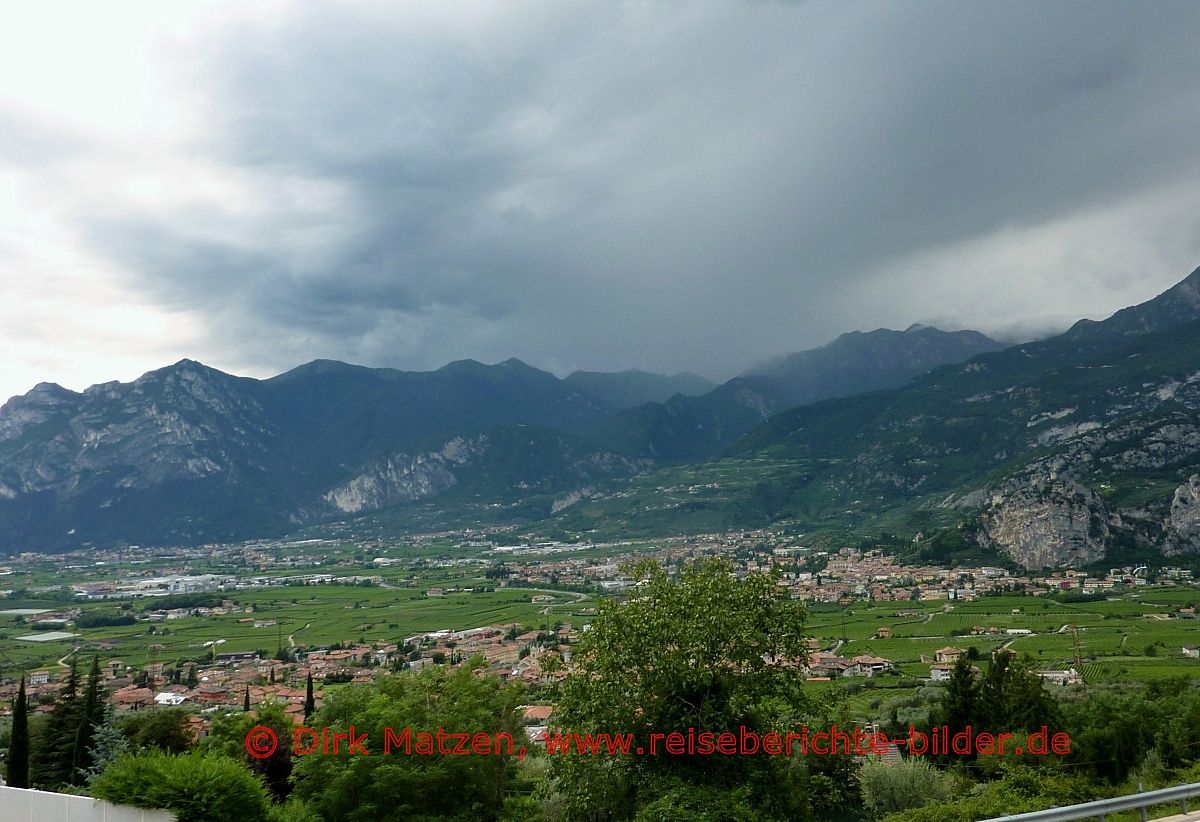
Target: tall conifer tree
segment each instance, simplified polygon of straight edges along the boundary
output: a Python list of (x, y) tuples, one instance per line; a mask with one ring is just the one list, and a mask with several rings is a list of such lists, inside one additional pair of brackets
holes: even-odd
[(306, 689), (306, 696), (304, 705), (305, 721), (310, 721), (315, 711), (315, 700), (312, 674), (310, 670), (307, 676)]
[(101, 688), (101, 675), (97, 654), (93, 661), (86, 684), (78, 714), (78, 725), (75, 732), (71, 774), (68, 781), (74, 785), (84, 784), (88, 772), (92, 766), (91, 753), (96, 728), (103, 722), (104, 710)]
[(31, 753), (31, 778), (33, 783), (52, 788), (71, 781), (74, 759), (74, 748), (79, 716), (79, 674), (77, 657), (73, 657), (67, 678), (55, 701), (55, 706), (47, 718), (39, 747)]
[(24, 675), (22, 676), (17, 697), (13, 707), (12, 727), (7, 759), (7, 783), (10, 787), (29, 788), (30, 757), (27, 695)]

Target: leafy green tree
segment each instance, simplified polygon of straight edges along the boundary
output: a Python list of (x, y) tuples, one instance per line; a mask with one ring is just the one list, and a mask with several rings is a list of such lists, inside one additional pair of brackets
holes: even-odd
[(304, 707), (304, 716), (306, 722), (310, 722), (315, 712), (315, 699), (312, 673), (310, 671), (307, 676), (306, 681), (306, 693)]
[[(281, 703), (264, 700), (255, 711), (227, 713), (214, 719), (209, 736), (199, 746), (200, 750), (220, 753), (243, 762), (255, 773), (263, 779), (275, 800), (282, 802), (286, 800), (291, 790), (289, 780), (293, 767), (292, 747), (291, 742), (294, 725)], [(251, 729), (257, 726), (264, 726), (273, 730), (277, 744), (276, 750), (269, 756), (262, 758), (250, 757), (245, 748), (245, 741)]]
[[(356, 734), (368, 734), (370, 756), (360, 755), (342, 745), (339, 754), (299, 756), (293, 772), (294, 796), (306, 802), (324, 818), (363, 822), (386, 822), (443, 817), (486, 820), (497, 819), (504, 805), (505, 792), (517, 778), (517, 760), (500, 737), (500, 753), (465, 756), (445, 752), (419, 753), (417, 732), (478, 733), (511, 735), (514, 754), (527, 744), (516, 707), (524, 701), (523, 689), (484, 675), (471, 665), (455, 669), (432, 667), (416, 672), (381, 677), (371, 684), (353, 684), (329, 693), (312, 724), (345, 733), (353, 724)], [(382, 755), (386, 728), (400, 735), (405, 728), (412, 728), (413, 756), (403, 755), (403, 748), (393, 746), (392, 755)], [(307, 746), (311, 741), (301, 738), (298, 745)]]
[(119, 723), (122, 732), (130, 742), (131, 746), (137, 750), (157, 749), (169, 753), (182, 753), (192, 745), (192, 738), (189, 732), (189, 714), (181, 708), (168, 708), (161, 710), (138, 712), (125, 717)]
[(1154, 748), (1168, 766), (1177, 767), (1191, 764), (1200, 753), (1195, 747), (1196, 733), (1200, 726), (1200, 695), (1188, 684), (1177, 690), (1164, 684), (1156, 683), (1143, 691), (1111, 690), (1091, 692), (1086, 700), (1064, 705), (1064, 724), (1071, 741), (1070, 763), (1102, 780), (1115, 784), (1125, 780), (1142, 761), (1148, 748)]
[(973, 723), (977, 729), (985, 728), (992, 731), (1037, 730), (1043, 725), (1054, 728), (1062, 723), (1057, 703), (1033, 668), (1031, 658), (1018, 659), (1012, 652), (1001, 650), (993, 654), (991, 665), (982, 678), (978, 690), (977, 715)]
[[(789, 782), (794, 783), (805, 817), (822, 820), (838, 820), (855, 816), (848, 810), (861, 807), (862, 799), (858, 776), (859, 766), (853, 755), (838, 753), (833, 755), (822, 755), (807, 757), (796, 757), (793, 761)], [(823, 718), (810, 724), (814, 727), (826, 727), (834, 723), (830, 718)], [(835, 723), (844, 728), (853, 726), (855, 720), (846, 718)]]
[(564, 731), (583, 733), (629, 733), (644, 756), (560, 756), (553, 759), (555, 779), (569, 813), (588, 819), (631, 819), (660, 797), (665, 782), (736, 792), (752, 784), (759, 812), (769, 817), (794, 817), (803, 813), (803, 801), (790, 788), (789, 764), (781, 756), (733, 756), (667, 753), (663, 744), (651, 745), (651, 734), (754, 731), (758, 733), (794, 731), (809, 709), (796, 668), (805, 658), (805, 609), (768, 575), (752, 574), (737, 580), (730, 562), (718, 558), (684, 566), (676, 579), (654, 562), (642, 562), (632, 571), (638, 582), (635, 595), (624, 602), (602, 601), (597, 618), (574, 649), (574, 672), (564, 681), (555, 721)]
[(113, 762), (102, 775), (93, 782), (92, 791), (95, 796), (115, 803), (144, 808), (158, 808), (173, 812), (179, 822), (227, 822), (234, 819), (246, 822), (266, 822), (269, 805), (266, 788), (244, 765), (226, 757), (192, 752), (175, 756), (151, 749), (135, 755), (126, 755)]
[(28, 715), (28, 703), (24, 676), (22, 676), (13, 709), (12, 727), (6, 763), (6, 779), (9, 786), (17, 788), (28, 788), (30, 784), (30, 745)]

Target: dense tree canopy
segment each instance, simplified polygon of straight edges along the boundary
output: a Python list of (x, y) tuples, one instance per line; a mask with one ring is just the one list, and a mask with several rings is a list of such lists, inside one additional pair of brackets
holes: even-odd
[[(243, 763), (263, 779), (274, 798), (280, 801), (286, 800), (290, 792), (290, 776), (293, 769), (292, 739), (294, 724), (281, 703), (265, 700), (252, 712), (231, 712), (214, 717), (208, 737), (198, 746), (200, 750), (220, 753)], [(271, 755), (263, 757), (250, 757), (245, 746), (246, 737), (256, 725), (269, 728), (275, 733), (276, 747)]]
[[(354, 822), (379, 822), (441, 818), (498, 819), (505, 804), (506, 791), (517, 777), (517, 750), (527, 743), (516, 709), (523, 697), (521, 690), (465, 666), (451, 671), (437, 666), (412, 674), (379, 678), (375, 683), (346, 686), (330, 693), (312, 721), (312, 726), (346, 733), (353, 724), (356, 735), (366, 734), (369, 755), (342, 750), (340, 754), (299, 756), (293, 776), (295, 795), (309, 802), (324, 819)], [(484, 754), (420, 753), (414, 744), (412, 756), (396, 745), (390, 754), (383, 753), (387, 729), (398, 735), (406, 728), (418, 732), (506, 734), (512, 737), (514, 753)]]
[(652, 562), (636, 568), (637, 589), (625, 602), (603, 602), (597, 618), (574, 649), (575, 672), (565, 681), (555, 723), (570, 732), (631, 734), (643, 756), (558, 756), (553, 759), (558, 786), (572, 812), (591, 819), (631, 818), (650, 807), (682, 807), (675, 799), (700, 785), (730, 794), (732, 802), (750, 802), (758, 814), (793, 816), (805, 806), (793, 763), (783, 757), (669, 753), (650, 741), (653, 734), (751, 731), (757, 733), (795, 730), (809, 714), (798, 667), (805, 660), (805, 609), (768, 575), (752, 574), (743, 579), (734, 578), (729, 562), (712, 559), (685, 566), (676, 577)]

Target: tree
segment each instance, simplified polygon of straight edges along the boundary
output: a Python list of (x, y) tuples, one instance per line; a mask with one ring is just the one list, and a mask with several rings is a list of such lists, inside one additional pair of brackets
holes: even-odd
[(623, 602), (602, 601), (597, 618), (574, 649), (574, 672), (564, 681), (555, 720), (563, 730), (580, 733), (627, 732), (646, 755), (625, 757), (555, 757), (553, 764), (557, 786), (564, 796), (568, 814), (629, 819), (651, 804), (670, 784), (735, 791), (753, 785), (757, 809), (766, 819), (803, 816), (803, 800), (791, 788), (786, 757), (762, 755), (737, 756), (673, 754), (651, 743), (651, 735), (697, 732), (786, 731), (796, 728), (808, 710), (796, 667), (805, 660), (805, 609), (768, 575), (751, 574), (738, 581), (728, 560), (714, 558), (684, 566), (676, 580), (654, 562), (642, 562), (631, 571), (638, 582), (635, 596)]
[[(964, 716), (970, 720), (962, 724), (970, 724), (976, 731), (985, 730), (995, 733), (1006, 731), (1034, 731), (1044, 725), (1053, 728), (1061, 725), (1061, 714), (1057, 701), (1046, 689), (1043, 679), (1037, 674), (1031, 657), (1018, 658), (1013, 652), (1001, 649), (993, 653), (990, 666), (975, 687), (968, 688), (957, 668), (958, 678), (951, 691), (953, 706), (959, 711), (955, 718), (962, 723)], [(968, 708), (968, 692), (974, 692), (973, 707)], [(943, 720), (956, 727), (961, 727), (947, 716)]]
[(261, 782), (242, 764), (227, 757), (195, 753), (171, 755), (158, 751), (147, 751), (132, 756), (126, 755), (114, 762), (91, 786), (94, 796), (116, 803), (145, 808), (158, 808), (173, 812), (179, 822), (225, 822), (236, 819), (246, 822), (266, 822), (269, 805), (266, 790)]
[[(199, 746), (200, 751), (219, 753), (242, 762), (263, 779), (274, 799), (281, 802), (286, 800), (291, 790), (289, 779), (293, 768), (292, 749), (292, 737), (294, 725), (281, 703), (268, 700), (259, 704), (257, 711), (227, 713), (213, 720), (210, 734)], [(244, 745), (252, 729), (258, 726), (271, 728), (277, 742), (275, 750), (267, 757), (250, 757)]]
[(71, 782), (74, 761), (75, 745), (79, 719), (79, 683), (78, 660), (73, 656), (67, 678), (55, 701), (54, 706), (43, 729), (39, 746), (32, 750), (31, 767), (31, 783), (48, 787), (54, 787)]
[[(311, 724), (344, 733), (352, 723), (356, 734), (367, 734), (370, 756), (347, 754), (343, 745), (340, 755), (299, 756), (292, 772), (293, 796), (307, 802), (323, 819), (348, 819), (393, 822), (414, 819), (446, 818), (496, 820), (504, 806), (505, 794), (518, 780), (517, 753), (526, 742), (517, 707), (525, 701), (524, 689), (481, 674), (481, 669), (466, 665), (457, 669), (431, 666), (420, 671), (379, 677), (373, 683), (353, 684), (328, 693)], [(499, 742), (497, 754), (463, 756), (446, 752), (420, 752), (418, 733), (434, 734), (440, 728), (449, 733), (484, 734)], [(403, 755), (404, 748), (394, 744), (391, 755), (382, 755), (386, 728), (396, 736), (411, 728), (412, 755)], [(513, 740), (512, 754), (499, 734), (508, 734)], [(302, 737), (298, 745), (310, 744)]]
[(22, 676), (17, 696), (13, 706), (12, 728), (6, 763), (6, 777), (8, 786), (18, 788), (27, 788), (31, 785), (29, 780), (30, 760), (28, 714), (28, 703), (24, 676)]
[(251, 704), (248, 684), (245, 689), (243, 707), (243, 711), (248, 713), (251, 709)]
[(191, 746), (192, 738), (189, 729), (190, 715), (182, 708), (168, 708), (154, 711), (137, 712), (121, 720), (120, 729), (129, 741), (132, 747), (138, 750), (156, 749), (169, 753), (182, 753)]
[(944, 724), (948, 725), (953, 733), (963, 730), (977, 720), (979, 713), (979, 689), (971, 666), (964, 657), (959, 657), (956, 661), (946, 688), (946, 695), (942, 704), (943, 715), (942, 720)]
[(78, 727), (75, 733), (71, 775), (69, 780), (72, 785), (83, 785), (92, 766), (91, 751), (95, 730), (104, 720), (104, 704), (101, 684), (101, 674), (97, 654), (93, 659), (92, 665), (85, 688), (83, 699), (78, 718)]
[(304, 705), (304, 716), (306, 722), (310, 722), (315, 712), (315, 699), (312, 672), (310, 671), (307, 676), (306, 681), (306, 695)]
[(96, 727), (93, 737), (92, 746), (89, 752), (91, 764), (86, 773), (86, 779), (90, 783), (100, 776), (112, 762), (129, 750), (130, 745), (129, 741), (116, 725), (112, 705), (105, 705), (102, 722)]

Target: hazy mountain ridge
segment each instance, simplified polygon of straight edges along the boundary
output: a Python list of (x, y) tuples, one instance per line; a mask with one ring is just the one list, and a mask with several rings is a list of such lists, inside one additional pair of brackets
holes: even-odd
[(850, 332), (821, 347), (788, 355), (755, 367), (746, 373), (770, 377), (782, 387), (786, 404), (799, 405), (876, 390), (899, 387), (938, 366), (965, 361), (978, 354), (1000, 350), (1008, 346), (975, 331), (948, 332), (926, 326), (914, 325), (903, 331), (880, 329), (869, 332)]
[(717, 384), (698, 375), (688, 372), (682, 372), (670, 376), (637, 370), (627, 370), (619, 372), (576, 371), (565, 377), (564, 381), (577, 387), (617, 409), (625, 409), (652, 402), (666, 402), (676, 395), (699, 396), (716, 389)]
[(1200, 267), (1186, 278), (1152, 300), (1120, 310), (1104, 321), (1081, 320), (1064, 333), (1063, 337), (1070, 340), (1085, 340), (1098, 337), (1108, 338), (1141, 334), (1166, 329), (1187, 323), (1200, 315)]
[[(666, 390), (677, 378), (626, 372), (606, 378), (579, 372), (564, 380), (514, 359), (491, 366), (465, 359), (432, 372), (405, 372), (317, 360), (265, 381), (232, 376), (190, 360), (148, 373), (130, 383), (104, 383), (77, 393), (46, 382), (0, 406), (0, 551), (62, 548), (81, 544), (198, 542), (263, 536), (330, 519), (396, 509), (418, 503), (471, 512), (495, 501), (580, 532), (600, 524), (646, 534), (675, 529), (754, 526), (787, 519), (820, 527), (870, 527), (876, 521), (960, 519), (970, 540), (1030, 565), (1095, 562), (1115, 547), (1187, 552), (1200, 550), (1200, 274), (1199, 270), (1161, 296), (1100, 322), (1081, 322), (1059, 337), (1004, 349), (981, 334), (922, 328), (844, 335), (826, 347), (781, 358), (766, 374), (738, 377), (702, 394), (619, 407), (639, 390)], [(804, 391), (833, 391), (904, 378), (905, 385), (790, 407)], [(842, 367), (841, 383), (824, 378)]]
[(1120, 311), (1108, 320), (1078, 325), (1059, 337), (976, 357), (965, 364), (942, 367), (898, 390), (793, 409), (776, 416), (730, 449), (734, 458), (792, 460), (807, 476), (803, 488), (788, 490), (790, 510), (802, 508), (817, 490), (840, 484), (840, 498), (873, 498), (881, 510), (903, 499), (946, 497), (942, 503), (980, 512), (976, 542), (998, 548), (1026, 567), (1097, 562), (1114, 544), (1177, 551), (1200, 548), (1200, 535), (1189, 492), (1200, 469), (1200, 301), (1196, 300), (1199, 271), (1155, 300)]
[[(546, 373), (512, 360), (490, 367), (471, 362), (454, 363), (435, 372), (403, 372), (318, 361), (265, 381), (238, 378), (186, 359), (127, 383), (105, 383), (77, 393), (45, 384), (0, 408), (0, 546), (8, 550), (64, 546), (92, 541), (196, 541), (268, 534), (317, 518), (436, 494), (459, 482), (458, 473), (482, 486), (493, 471), (498, 485), (508, 481), (514, 462), (546, 473), (518, 479), (528, 485), (583, 482), (636, 469), (641, 463), (591, 446), (577, 434), (612, 412), (600, 402)], [(447, 444), (457, 438), (475, 443), (462, 460), (447, 459)], [(529, 426), (519, 441), (494, 433), (518, 423)], [(549, 451), (562, 457), (554, 466), (532, 456)], [(393, 470), (380, 472), (379, 463), (391, 459)], [(504, 450), (524, 447), (525, 457)], [(395, 470), (407, 460), (408, 472)], [(440, 465), (440, 476), (427, 476)]]

